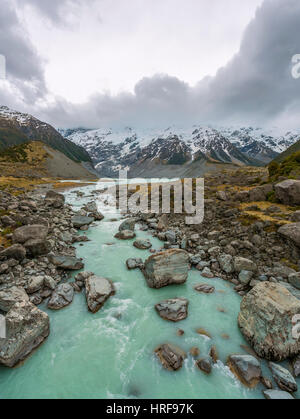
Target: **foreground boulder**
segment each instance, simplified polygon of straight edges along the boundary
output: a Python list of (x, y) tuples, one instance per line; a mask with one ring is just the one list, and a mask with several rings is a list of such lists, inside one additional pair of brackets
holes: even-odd
[(164, 368), (170, 371), (176, 371), (182, 368), (184, 360), (186, 359), (186, 353), (178, 347), (172, 344), (162, 344), (162, 345), (158, 347), (155, 351), (155, 352), (158, 357)]
[(24, 244), (30, 240), (35, 239), (45, 240), (47, 236), (48, 232), (48, 228), (44, 225), (29, 225), (18, 228), (14, 231), (12, 239), (13, 243)]
[(62, 256), (57, 256), (51, 255), (49, 259), (54, 265), (61, 269), (68, 270), (79, 270), (84, 268), (84, 263), (80, 260), (75, 257), (60, 255)]
[(295, 223), (291, 224), (288, 224), (283, 226), (279, 228), (278, 233), (285, 238), (293, 242), (296, 246), (300, 247), (300, 223)]
[(14, 287), (16, 286), (0, 291), (0, 310), (6, 313), (17, 303), (25, 303), (29, 302), (29, 298), (24, 288), (20, 287)]
[(255, 388), (260, 381), (262, 373), (260, 362), (254, 357), (250, 355), (231, 355), (228, 360), (228, 364), (231, 370), (243, 384), (251, 388)]
[(286, 288), (279, 284), (264, 282), (257, 285), (246, 295), (242, 301), (238, 321), (239, 326), (243, 334), (259, 356), (266, 359), (276, 361), (281, 361), (297, 355), (300, 351), (300, 341), (295, 340), (292, 335), (293, 325), (292, 320), (294, 316), (300, 314), (300, 301), (293, 296)]
[(19, 244), (15, 244), (4, 250), (0, 252), (0, 260), (6, 259), (10, 259), (11, 258), (20, 261), (24, 260), (26, 256), (26, 250), (23, 246)]
[(48, 308), (54, 310), (59, 310), (67, 306), (72, 303), (74, 296), (74, 289), (71, 284), (67, 283), (65, 283), (58, 285), (58, 286), (53, 293), (48, 303)]
[(297, 383), (291, 373), (286, 369), (281, 366), (274, 363), (270, 363), (270, 368), (272, 372), (274, 378), (277, 384), (281, 390), (286, 391), (292, 393), (297, 391), (298, 389)]
[(6, 316), (6, 339), (0, 339), (0, 363), (8, 367), (13, 367), (23, 360), (48, 337), (50, 330), (49, 316), (29, 302), (15, 303)]
[(91, 276), (86, 279), (85, 283), (86, 291), (86, 297), (89, 310), (93, 313), (95, 313), (99, 311), (107, 300), (113, 295), (115, 294), (115, 289), (113, 284), (110, 280), (103, 278), (95, 276)]
[(300, 205), (300, 181), (298, 180), (286, 180), (276, 185), (275, 186), (275, 194), (277, 199), (281, 202), (286, 205)]
[(185, 283), (187, 279), (190, 266), (189, 263), (189, 255), (186, 251), (177, 249), (171, 249), (151, 256), (146, 260), (143, 272), (149, 287), (158, 289), (170, 285), (177, 285)]
[(174, 322), (178, 322), (183, 320), (187, 318), (188, 314), (188, 305), (189, 303), (187, 299), (177, 298), (175, 299), (171, 299), (163, 301), (156, 305), (155, 308), (160, 317), (166, 320)]

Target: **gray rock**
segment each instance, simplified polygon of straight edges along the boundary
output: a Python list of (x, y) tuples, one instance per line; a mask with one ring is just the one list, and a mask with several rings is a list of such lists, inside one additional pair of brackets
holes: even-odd
[(240, 272), (239, 277), (239, 281), (244, 285), (248, 285), (250, 283), (253, 276), (253, 272), (243, 270), (243, 271)]
[(295, 223), (296, 223), (300, 222), (300, 211), (298, 210), (299, 211), (295, 211), (290, 218), (291, 221)]
[(300, 273), (298, 272), (299, 273), (291, 274), (290, 273), (288, 280), (291, 285), (299, 290), (300, 290)]
[(234, 272), (233, 259), (233, 258), (231, 255), (227, 254), (222, 254), (218, 257), (218, 261), (222, 270), (227, 273), (229, 274)]
[(257, 265), (252, 261), (248, 259), (240, 257), (235, 257), (234, 260), (234, 268), (235, 272), (240, 273), (241, 271), (245, 271), (256, 272), (257, 270)]
[(102, 308), (104, 304), (111, 296), (115, 294), (115, 289), (113, 284), (110, 280), (103, 278), (95, 276), (91, 276), (85, 281), (86, 291), (86, 297), (89, 310), (93, 313), (97, 312)]
[(59, 310), (71, 304), (73, 300), (74, 296), (74, 289), (70, 283), (65, 283), (58, 285), (54, 292), (53, 292), (51, 297), (48, 303), (48, 308), (52, 310)]
[(297, 379), (300, 375), (300, 355), (299, 355), (292, 360), (292, 363), (294, 375)]
[(26, 250), (23, 246), (19, 244), (15, 244), (4, 250), (0, 252), (0, 260), (3, 259), (8, 259), (12, 258), (17, 260), (20, 261), (24, 260), (26, 256)]
[(295, 340), (292, 335), (292, 320), (294, 316), (300, 314), (300, 301), (295, 298), (286, 288), (279, 284), (263, 282), (256, 286), (243, 298), (238, 319), (239, 326), (243, 334), (260, 357), (274, 361), (281, 361), (297, 355), (300, 351), (300, 341)]
[(56, 282), (53, 278), (49, 276), (45, 276), (44, 279), (44, 286), (51, 290), (55, 290), (56, 286)]
[(266, 201), (267, 197), (268, 194), (273, 191), (273, 185), (271, 184), (268, 184), (254, 188), (249, 191), (250, 202)]
[(50, 242), (43, 239), (32, 239), (27, 241), (24, 245), (25, 248), (29, 256), (36, 257), (48, 254), (51, 250), (51, 247)]
[(160, 317), (166, 320), (174, 322), (178, 322), (183, 320), (187, 318), (188, 314), (188, 304), (189, 304), (188, 300), (181, 298), (177, 298), (175, 299), (171, 299), (163, 301), (156, 305), (155, 308), (158, 313)]
[(266, 399), (271, 400), (294, 400), (294, 398), (288, 393), (283, 391), (275, 390), (266, 390), (268, 391), (263, 391), (263, 393)]
[(186, 353), (180, 348), (172, 344), (161, 344), (155, 351), (155, 352), (158, 357), (164, 368), (170, 371), (177, 371), (181, 369), (186, 358)]
[(143, 260), (138, 258), (131, 258), (126, 261), (127, 268), (130, 270), (133, 270), (139, 268), (143, 266)]
[(207, 278), (214, 278), (215, 276), (208, 267), (205, 267), (201, 273), (202, 277)]
[(284, 237), (285, 238), (293, 242), (296, 246), (300, 247), (300, 223), (293, 223), (291, 224), (283, 225), (283, 226), (279, 228), (278, 233)]
[(96, 220), (92, 217), (89, 217), (77, 215), (73, 217), (72, 217), (71, 221), (73, 224), (74, 228), (79, 229), (80, 229), (83, 227), (89, 226), (91, 224)]
[(52, 264), (56, 266), (61, 269), (68, 270), (79, 270), (84, 268), (84, 266), (83, 262), (75, 257), (60, 255), (56, 255), (58, 256), (51, 255), (49, 258)]
[(251, 388), (256, 387), (260, 381), (262, 373), (260, 362), (254, 357), (250, 355), (231, 355), (228, 360), (228, 365), (232, 371), (242, 383)]
[(26, 288), (27, 293), (29, 294), (33, 294), (42, 289), (44, 285), (44, 277), (42, 276), (37, 276), (30, 279)]
[(120, 240), (130, 240), (135, 238), (136, 236), (136, 234), (131, 230), (121, 230), (115, 235), (115, 239), (116, 238)]
[(45, 202), (46, 202), (48, 206), (51, 206), (57, 209), (61, 208), (64, 206), (65, 200), (65, 196), (54, 191), (50, 190), (51, 191), (48, 191), (45, 198)]
[(129, 231), (128, 230), (133, 232), (135, 229), (135, 228), (137, 221), (135, 218), (130, 218), (132, 219), (128, 219), (123, 222), (122, 223), (119, 228), (120, 233), (121, 232), (125, 230), (125, 231)]
[(0, 291), (0, 310), (6, 313), (7, 312), (12, 309), (12, 308), (15, 304), (20, 303), (29, 302), (29, 298), (27, 294), (24, 289), (25, 288), (17, 287), (13, 286), (13, 287)]
[(45, 240), (47, 236), (48, 232), (48, 228), (44, 225), (27, 225), (29, 226), (24, 226), (19, 228), (14, 231), (12, 239), (14, 243), (23, 244), (30, 240), (34, 239), (38, 239)]
[(48, 337), (50, 330), (50, 324), (48, 315), (29, 302), (22, 302), (14, 305), (6, 315), (6, 325), (7, 339), (0, 339), (0, 363), (8, 367), (13, 367), (23, 360)]
[(167, 214), (163, 214), (159, 219), (158, 225), (157, 229), (160, 231), (165, 231), (168, 227), (169, 222), (169, 218)]
[(177, 240), (176, 237), (176, 233), (173, 231), (168, 231), (165, 233), (166, 239), (171, 245), (172, 245), (176, 244)]
[(144, 240), (140, 239), (138, 240), (137, 240), (132, 244), (138, 249), (143, 250), (147, 250), (151, 248), (152, 247), (152, 243), (148, 240)]
[(177, 285), (185, 283), (188, 277), (188, 272), (190, 267), (189, 262), (189, 254), (183, 250), (172, 249), (152, 255), (148, 258), (145, 263), (144, 273), (147, 283), (150, 288), (161, 288), (170, 285)]
[(222, 201), (227, 201), (228, 199), (228, 197), (225, 191), (218, 191), (216, 194), (216, 198)]
[(297, 391), (298, 389), (297, 383), (291, 373), (286, 369), (281, 366), (271, 362), (269, 365), (272, 372), (272, 374), (277, 384), (281, 390), (286, 391), (292, 393)]
[(281, 202), (286, 205), (300, 205), (300, 181), (298, 180), (286, 180), (276, 185), (275, 186), (275, 194), (277, 199)]

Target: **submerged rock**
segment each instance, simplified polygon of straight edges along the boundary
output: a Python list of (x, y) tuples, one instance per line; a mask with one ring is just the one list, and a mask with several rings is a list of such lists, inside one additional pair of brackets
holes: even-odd
[(175, 299), (171, 299), (163, 301), (156, 305), (155, 308), (158, 313), (163, 319), (174, 322), (178, 322), (183, 320), (187, 318), (188, 314), (188, 304), (189, 304), (188, 300), (182, 298), (179, 298)]
[(133, 245), (138, 249), (143, 250), (147, 250), (151, 248), (152, 247), (152, 243), (148, 240), (139, 240), (135, 241)]
[(257, 285), (246, 295), (242, 301), (238, 321), (239, 326), (243, 334), (259, 356), (269, 360), (280, 361), (297, 355), (300, 351), (300, 341), (295, 340), (292, 335), (292, 320), (294, 316), (300, 314), (300, 303), (284, 286), (274, 283), (264, 282)]
[(277, 384), (281, 390), (286, 391), (292, 393), (297, 391), (298, 389), (297, 383), (291, 373), (286, 369), (281, 366), (271, 362), (269, 365), (272, 372), (272, 374)]
[(134, 231), (128, 230), (123, 230), (119, 232), (115, 235), (115, 239), (116, 238), (120, 240), (130, 240), (135, 238), (136, 237), (136, 233), (135, 235)]
[(211, 294), (215, 292), (215, 287), (208, 284), (201, 284), (194, 287), (195, 290), (200, 293)]
[(113, 295), (115, 294), (115, 289), (113, 284), (110, 280), (103, 278), (95, 276), (91, 276), (86, 279), (85, 283), (86, 291), (86, 297), (89, 310), (93, 313), (95, 313), (99, 311), (107, 300)]
[(170, 371), (176, 371), (182, 368), (184, 360), (186, 359), (186, 353), (180, 348), (172, 344), (162, 344), (162, 345), (158, 347), (155, 351), (161, 363), (164, 368)]
[(254, 357), (249, 355), (231, 355), (228, 360), (228, 364), (231, 370), (237, 377), (242, 383), (251, 388), (256, 387), (260, 381), (262, 373), (260, 362)]
[(22, 361), (47, 338), (50, 332), (50, 325), (48, 315), (29, 302), (21, 302), (13, 305), (6, 315), (6, 329), (7, 339), (0, 339), (0, 363), (8, 367), (13, 367), (21, 361)]
[(54, 291), (48, 303), (48, 308), (54, 310), (59, 310), (67, 306), (72, 303), (74, 296), (74, 289), (72, 285), (68, 283), (65, 283), (58, 285), (56, 289)]
[(150, 288), (161, 288), (173, 284), (177, 285), (185, 283), (188, 277), (188, 272), (190, 267), (189, 262), (189, 255), (186, 251), (177, 249), (173, 249), (155, 254), (148, 258), (145, 263), (144, 273), (147, 283)]

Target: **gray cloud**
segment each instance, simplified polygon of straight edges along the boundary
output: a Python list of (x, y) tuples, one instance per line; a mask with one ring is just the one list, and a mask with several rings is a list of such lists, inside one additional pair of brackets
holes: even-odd
[[(249, 123), (257, 125), (277, 122), (281, 124), (299, 125), (298, 118), (300, 107), (300, 81), (291, 78), (291, 57), (300, 52), (300, 26), (300, 4), (298, 0), (265, 0), (246, 30), (239, 51), (231, 61), (217, 72), (216, 76), (203, 79), (194, 88), (177, 78), (162, 74), (142, 79), (136, 85), (133, 93), (125, 92), (114, 96), (109, 94), (94, 94), (86, 104), (72, 104), (61, 98), (54, 98), (49, 105), (46, 101), (42, 107), (37, 103), (33, 106), (28, 106), (28, 110), (57, 126), (66, 127), (84, 126), (89, 127), (134, 125), (161, 126), (177, 123)], [(14, 72), (19, 74), (17, 80), (21, 89), (20, 83), (28, 77), (34, 77), (42, 83), (43, 75), (40, 61), (28, 43), (16, 38), (16, 32), (12, 31), (8, 36), (10, 45), (18, 50), (24, 47), (30, 58), (28, 68), (15, 64)], [(25, 0), (38, 8), (51, 19), (56, 20), (62, 11), (59, 1), (49, 2), (38, 0)], [(15, 15), (9, 16), (16, 27)], [(29, 101), (34, 102), (34, 93)], [(69, 1), (63, 1), (64, 5)]]

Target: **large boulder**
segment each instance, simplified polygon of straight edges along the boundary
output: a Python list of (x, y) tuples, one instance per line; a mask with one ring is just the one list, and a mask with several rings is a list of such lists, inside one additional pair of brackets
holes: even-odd
[(174, 298), (176, 299), (171, 299), (163, 301), (159, 303), (155, 306), (155, 308), (160, 317), (166, 320), (174, 322), (178, 322), (183, 320), (187, 318), (188, 314), (188, 305), (189, 303), (187, 299), (179, 298)]
[(65, 203), (65, 196), (54, 191), (51, 190), (47, 192), (45, 199), (46, 204), (55, 208), (58, 209), (63, 207)]
[(77, 215), (73, 217), (72, 217), (71, 221), (72, 221), (74, 228), (79, 229), (83, 227), (88, 226), (94, 222), (96, 220), (92, 217), (89, 217)]
[(143, 271), (148, 285), (151, 288), (161, 288), (170, 285), (177, 285), (185, 283), (187, 279), (190, 266), (189, 261), (189, 255), (186, 251), (177, 249), (173, 249), (155, 254), (148, 258), (145, 263), (145, 267)]
[(86, 297), (89, 310), (93, 313), (95, 313), (99, 311), (107, 300), (113, 295), (115, 294), (115, 288), (113, 284), (110, 280), (103, 278), (95, 276), (91, 276), (86, 279), (85, 283), (86, 291)]
[(276, 361), (281, 361), (297, 355), (300, 351), (300, 340), (293, 339), (293, 317), (300, 314), (300, 301), (293, 296), (286, 288), (279, 284), (263, 282), (254, 287), (242, 300), (238, 321), (239, 326), (243, 334), (259, 356), (266, 359)]
[(29, 302), (29, 298), (26, 292), (25, 292), (24, 288), (18, 287), (13, 286), (13, 287), (0, 291), (0, 310), (6, 313), (7, 312), (16, 304), (19, 303)]
[(254, 188), (249, 191), (250, 196), (250, 200), (251, 202), (266, 201), (267, 199), (267, 195), (273, 191), (273, 185), (271, 184), (268, 184)]
[(39, 291), (43, 288), (44, 284), (44, 277), (42, 276), (34, 276), (29, 280), (27, 285), (26, 290), (28, 294), (33, 294)]
[(298, 180), (286, 180), (276, 185), (275, 186), (275, 194), (277, 199), (281, 202), (286, 205), (300, 205), (300, 181)]
[(164, 368), (170, 371), (176, 371), (182, 368), (184, 360), (186, 359), (186, 353), (178, 347), (172, 344), (161, 344), (155, 351), (155, 352), (158, 357)]
[(51, 250), (51, 245), (49, 241), (42, 239), (32, 239), (27, 241), (24, 245), (28, 255), (32, 257), (36, 257), (48, 254)]
[(138, 221), (134, 218), (133, 218), (123, 221), (122, 223), (119, 227), (119, 231), (121, 232), (125, 230), (133, 231), (135, 230), (135, 226), (137, 222)]
[(8, 367), (13, 367), (23, 360), (48, 337), (50, 330), (50, 324), (48, 315), (29, 302), (21, 302), (14, 305), (6, 315), (6, 339), (0, 339), (0, 363)]
[(48, 228), (44, 225), (29, 225), (18, 228), (14, 231), (12, 239), (13, 243), (24, 244), (30, 240), (35, 239), (45, 240), (47, 236), (48, 232)]
[(257, 265), (252, 261), (248, 259), (241, 257), (235, 257), (234, 260), (234, 268), (235, 272), (239, 273), (243, 271), (257, 272)]
[(26, 250), (23, 246), (19, 244), (15, 244), (4, 250), (0, 252), (0, 260), (6, 259), (10, 259), (11, 258), (20, 261), (24, 260), (26, 256)]
[(72, 303), (74, 296), (74, 290), (73, 286), (69, 283), (64, 283), (59, 285), (58, 285), (54, 292), (53, 292), (51, 297), (48, 303), (48, 308), (54, 310), (59, 310), (67, 306)]
[(261, 366), (259, 361), (254, 357), (250, 355), (231, 355), (228, 360), (228, 365), (232, 371), (242, 383), (251, 388), (255, 388), (260, 381), (262, 374)]
[(151, 248), (152, 246), (152, 242), (151, 244), (150, 240), (146, 240), (138, 239), (140, 240), (136, 240), (133, 244), (137, 249), (143, 250), (147, 250)]
[(84, 268), (84, 263), (79, 259), (75, 257), (60, 255), (51, 255), (49, 258), (50, 262), (60, 269), (69, 270), (80, 270)]
[(296, 246), (300, 247), (300, 223), (294, 223), (292, 224), (286, 224), (279, 228), (278, 233), (285, 238), (293, 242)]

